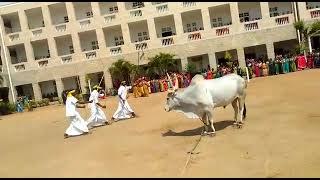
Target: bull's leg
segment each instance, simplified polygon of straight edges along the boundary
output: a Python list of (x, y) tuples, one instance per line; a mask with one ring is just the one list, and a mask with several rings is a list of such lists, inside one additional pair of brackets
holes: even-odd
[(234, 110), (234, 123), (232, 124), (236, 125), (237, 124), (238, 110), (239, 112), (238, 105), (238, 98), (237, 98), (232, 102), (232, 106)]
[(204, 126), (204, 130), (203, 135), (206, 135), (208, 131), (208, 124), (206, 116), (206, 114), (205, 112), (202, 116), (201, 121), (203, 122)]
[(215, 129), (213, 123), (213, 116), (211, 112), (208, 112), (206, 113), (207, 117), (207, 121), (208, 121), (212, 131), (208, 134), (211, 136), (214, 136), (215, 134)]
[(243, 125), (243, 119), (244, 105), (244, 97), (240, 97), (242, 98), (239, 98), (239, 103), (240, 117), (240, 121), (239, 124), (238, 122), (239, 126)]

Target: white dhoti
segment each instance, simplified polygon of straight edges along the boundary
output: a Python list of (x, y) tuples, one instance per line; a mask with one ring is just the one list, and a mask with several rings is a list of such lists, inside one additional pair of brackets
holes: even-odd
[(126, 119), (132, 117), (130, 116), (132, 112), (134, 112), (131, 108), (126, 99), (124, 102), (123, 100), (119, 99), (119, 102), (118, 107), (116, 111), (113, 116), (114, 119)]
[(90, 109), (91, 107), (91, 115), (87, 121), (86, 124), (87, 122), (87, 127), (90, 128), (98, 126), (105, 125), (105, 122), (107, 122), (107, 119), (104, 113), (101, 108), (100, 108), (96, 105), (95, 104), (91, 104)]
[(78, 112), (75, 116), (70, 116), (68, 117), (71, 122), (69, 127), (67, 129), (65, 133), (69, 136), (75, 136), (80, 135), (84, 133), (89, 132), (88, 127), (87, 129), (87, 124), (82, 118)]

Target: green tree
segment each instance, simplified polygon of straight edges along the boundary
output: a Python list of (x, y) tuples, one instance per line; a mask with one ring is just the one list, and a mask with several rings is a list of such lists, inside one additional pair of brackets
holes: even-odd
[(306, 42), (308, 41), (308, 37), (309, 37), (317, 33), (319, 33), (320, 29), (320, 21), (317, 21), (311, 24), (306, 24), (303, 20), (299, 20), (293, 24), (295, 29), (298, 30), (301, 34), (301, 42), (299, 46), (299, 47), (296, 48), (296, 51), (304, 51), (306, 46)]
[(137, 70), (138, 69), (137, 66), (123, 59), (119, 59), (119, 60), (113, 63), (112, 64), (110, 68), (109, 69), (109, 73), (110, 71), (111, 75), (117, 78), (122, 81), (123, 80), (128, 81), (126, 82), (131, 82), (131, 78), (135, 75), (134, 74)]
[(165, 75), (169, 70), (176, 70), (177, 68), (176, 59), (174, 59), (175, 54), (163, 53), (159, 53), (159, 54), (153, 57), (149, 58), (149, 62), (148, 65), (150, 69), (149, 68), (149, 72), (152, 71), (154, 71), (152, 72), (161, 76)]
[(227, 66), (230, 68), (232, 65), (232, 60), (231, 62), (232, 56), (227, 50), (224, 57), (224, 58), (226, 61)]

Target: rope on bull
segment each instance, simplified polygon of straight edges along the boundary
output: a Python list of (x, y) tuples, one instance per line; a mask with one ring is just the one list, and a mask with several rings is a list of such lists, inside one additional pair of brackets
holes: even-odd
[(201, 152), (194, 153), (195, 150), (199, 144), (202, 138), (202, 134), (204, 133), (204, 129), (203, 129), (200, 135), (200, 137), (197, 141), (195, 145), (192, 149), (192, 150), (188, 152), (187, 151), (188, 155), (185, 165), (182, 170), (180, 175), (181, 177), (184, 173), (190, 161), (192, 155), (194, 154), (198, 154)]

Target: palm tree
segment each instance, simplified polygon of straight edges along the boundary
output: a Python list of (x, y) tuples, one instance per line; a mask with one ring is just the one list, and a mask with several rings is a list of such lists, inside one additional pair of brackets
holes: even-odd
[(295, 21), (294, 26), (297, 31), (298, 29), (301, 34), (301, 42), (299, 46), (300, 49), (305, 49), (306, 42), (308, 42), (308, 38), (317, 33), (320, 31), (320, 21), (317, 21), (311, 24), (307, 24), (302, 20), (300, 20), (296, 22)]
[(137, 69), (136, 66), (127, 61), (123, 59), (119, 59), (119, 60), (113, 63), (112, 64), (110, 68), (109, 67), (109, 72), (115, 77), (119, 78), (120, 81), (124, 80), (128, 82), (132, 81), (131, 80), (132, 75), (131, 73), (135, 70)]
[(149, 58), (149, 62), (148, 64), (150, 69), (148, 69), (154, 72), (154, 73), (159, 75), (162, 76), (166, 74), (169, 70), (176, 70), (177, 68), (176, 59), (174, 59), (175, 54), (163, 53), (159, 53), (159, 54), (153, 57)]

